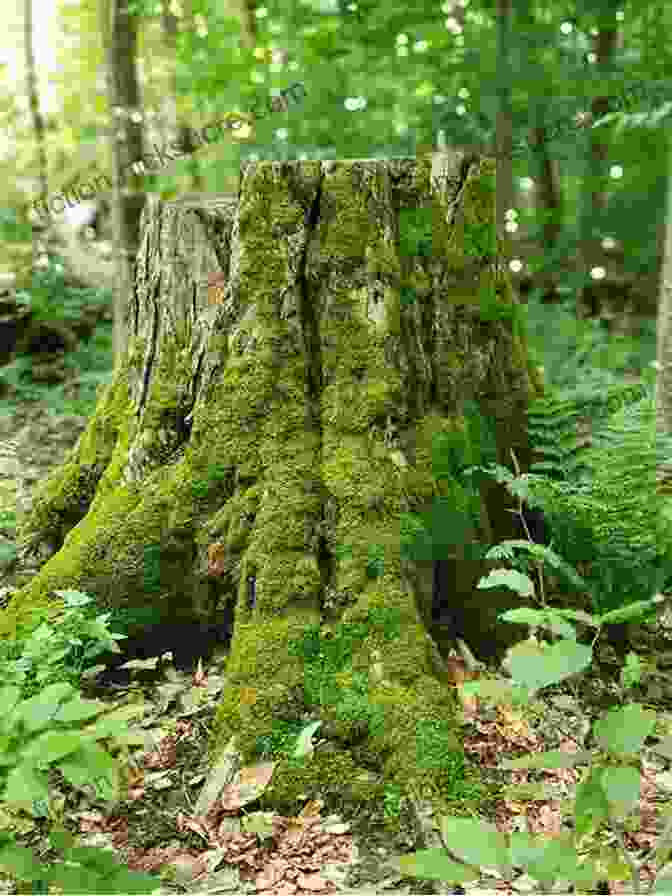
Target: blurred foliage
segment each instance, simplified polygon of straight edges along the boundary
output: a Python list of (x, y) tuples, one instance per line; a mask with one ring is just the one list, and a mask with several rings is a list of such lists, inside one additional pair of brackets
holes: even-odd
[[(98, 387), (110, 381), (112, 372), (112, 323), (102, 317), (89, 338), (79, 340), (75, 349), (67, 353), (64, 359), (67, 378), (62, 384), (50, 385), (32, 381), (33, 360), (32, 356), (19, 354), (10, 362), (0, 368), (0, 385), (4, 386), (3, 396), (0, 402), (0, 415), (11, 416), (20, 403), (42, 401), (54, 415), (88, 415), (94, 410)], [(61, 321), (66, 324), (79, 321), (83, 314), (110, 308), (111, 298), (109, 291), (100, 289), (76, 288), (66, 284), (61, 258), (53, 257), (46, 269), (34, 272), (31, 289), (17, 290), (17, 302), (30, 309), (33, 321), (42, 320), (49, 323)]]

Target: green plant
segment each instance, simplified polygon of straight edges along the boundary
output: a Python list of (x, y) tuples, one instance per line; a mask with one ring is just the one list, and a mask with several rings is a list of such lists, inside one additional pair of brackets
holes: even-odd
[(30, 696), (50, 684), (66, 680), (75, 685), (80, 682), (82, 673), (95, 657), (105, 650), (120, 652), (116, 642), (127, 636), (109, 631), (107, 625), (110, 613), (102, 614), (89, 619), (80, 608), (93, 601), (91, 597), (78, 591), (55, 591), (64, 600), (65, 610), (54, 623), (42, 622), (20, 644), (21, 654), (16, 658), (17, 646), (13, 648), (14, 658), (10, 659), (5, 651), (3, 670), (5, 679), (21, 686), (22, 694)]
[[(576, 793), (573, 811), (573, 831), (549, 839), (522, 830), (505, 835), (483, 820), (447, 817), (441, 819), (442, 836), (451, 851), (432, 849), (397, 858), (403, 872), (412, 876), (445, 880), (455, 883), (476, 879), (493, 866), (507, 881), (512, 881), (514, 867), (522, 868), (548, 893), (559, 878), (587, 888), (606, 876), (624, 877), (624, 866), (636, 893), (641, 893), (640, 866), (655, 857), (660, 873), (669, 860), (672, 837), (672, 812), (667, 811), (668, 822), (660, 840), (639, 865), (627, 851), (623, 835), (627, 818), (638, 802), (640, 789), (640, 770), (637, 754), (654, 727), (657, 715), (633, 702), (605, 714), (592, 728), (592, 742), (587, 733), (576, 754), (553, 751), (502, 762), (504, 769), (561, 768), (589, 765)], [(487, 679), (461, 685), (464, 694), (519, 705), (529, 703), (538, 691), (583, 672), (591, 663), (593, 648), (605, 624), (624, 622), (639, 617), (662, 602), (661, 594), (598, 616), (583, 612), (548, 608), (516, 608), (499, 615), (502, 620), (530, 626), (531, 636), (508, 651), (508, 664), (511, 680)], [(516, 570), (498, 569), (479, 581), (479, 587), (507, 586), (522, 596), (534, 596), (533, 580)], [(613, 848), (586, 850), (586, 835), (594, 834), (608, 821), (616, 836), (621, 855), (615, 858)], [(638, 660), (632, 653), (621, 676), (622, 695), (628, 685), (639, 680)], [(595, 630), (590, 646), (578, 642), (574, 621)], [(672, 874), (657, 875), (654, 893), (672, 893)], [(490, 552), (489, 556), (503, 556), (518, 543), (509, 542)], [(560, 640), (550, 644), (538, 639), (537, 634), (544, 629)], [(549, 549), (534, 545), (537, 556), (552, 560)]]
[(54, 257), (45, 269), (34, 272), (30, 290), (17, 290), (17, 302), (28, 306), (36, 320), (78, 320), (86, 309), (98, 305), (108, 305), (111, 299), (110, 290), (71, 287), (66, 283), (62, 259)]
[[(59, 823), (56, 808), (51, 804), (48, 774), (52, 768), (60, 771), (66, 781), (77, 789), (92, 788), (94, 793), (103, 800), (118, 801), (120, 793), (120, 777), (117, 763), (97, 742), (112, 738), (121, 746), (142, 742), (142, 736), (128, 732), (125, 722), (139, 709), (126, 707), (92, 722), (107, 707), (99, 701), (84, 700), (69, 683), (61, 682), (48, 685), (37, 695), (23, 700), (20, 687), (12, 684), (0, 690), (0, 704), (3, 708), (0, 724), (0, 784), (3, 804), (13, 811), (23, 810), (37, 817), (48, 818)], [(52, 883), (72, 893), (109, 892), (150, 892), (158, 886), (156, 880), (148, 875), (132, 872), (120, 865), (103, 849), (71, 847), (75, 839), (64, 831), (53, 830), (50, 837), (51, 846), (64, 850), (64, 857), (69, 863), (45, 867), (31, 849), (17, 845), (9, 833), (0, 832), (0, 867), (22, 881), (31, 881), (43, 887)]]
[[(379, 633), (386, 640), (392, 640), (399, 637), (400, 627), (399, 612), (393, 609), (373, 606), (368, 612), (366, 620), (352, 623), (340, 623), (334, 631), (321, 631), (319, 626), (308, 627), (301, 638), (290, 642), (289, 649), (291, 653), (302, 658), (304, 669), (304, 698), (307, 705), (320, 706), (329, 706), (338, 720), (359, 726), (364, 725), (372, 735), (381, 730), (384, 724), (383, 713), (380, 707), (372, 706), (369, 700), (369, 684), (368, 673), (353, 670), (353, 650), (374, 632)], [(349, 687), (344, 689), (338, 677), (339, 673), (349, 673)]]
[[(560, 303), (544, 304), (540, 296), (530, 295), (526, 304), (527, 330), (530, 346), (537, 356), (542, 357), (547, 385), (562, 389), (562, 397), (569, 398), (573, 391), (578, 398), (590, 394), (596, 402), (601, 394), (614, 388), (622, 388), (622, 378), (625, 371), (643, 374), (647, 367), (656, 357), (655, 321), (643, 322), (639, 325), (639, 331), (628, 337), (610, 333), (599, 320), (577, 319), (576, 315), (574, 290), (570, 284), (560, 290), (566, 294), (566, 300)], [(568, 240), (565, 246), (558, 246), (558, 258), (571, 249), (574, 240)], [(547, 338), (552, 331), (553, 339)], [(577, 382), (582, 385), (576, 390)]]
[[(19, 355), (0, 369), (0, 382), (10, 389), (4, 403), (10, 407), (1, 409), (2, 413), (12, 413), (16, 402), (45, 401), (50, 413), (88, 415), (95, 409), (97, 386), (110, 382), (112, 371), (112, 324), (104, 320), (99, 322), (89, 340), (80, 340), (75, 349), (67, 354), (64, 360), (65, 367), (72, 372), (64, 385), (44, 385), (33, 382), (31, 375), (33, 361), (29, 355)], [(30, 288), (17, 290), (17, 302), (30, 308), (33, 320), (76, 322), (93, 309), (110, 305), (111, 296), (108, 290), (70, 287), (65, 281), (63, 261), (54, 255), (46, 270), (34, 272)]]
[(0, 528), (14, 532), (17, 527), (17, 516), (16, 511), (1, 510), (0, 513)]
[(384, 796), (384, 816), (387, 818), (395, 818), (399, 816), (403, 799), (403, 789), (397, 785), (391, 784), (385, 787)]
[(0, 567), (7, 566), (15, 560), (18, 552), (15, 544), (10, 541), (0, 541)]
[(480, 778), (468, 764), (463, 750), (454, 748), (454, 738), (447, 720), (419, 719), (416, 728), (416, 741), (417, 761), (418, 767), (434, 769), (438, 773), (437, 782), (442, 798), (455, 803), (482, 798), (485, 793), (483, 783)]
[(229, 468), (221, 464), (215, 464), (209, 466), (207, 473), (207, 478), (202, 480), (197, 480), (192, 483), (192, 492), (195, 498), (205, 498), (213, 487), (218, 483), (226, 480), (230, 473)]
[(30, 849), (17, 845), (9, 832), (0, 832), (0, 866), (20, 880), (33, 882), (34, 892), (45, 892), (50, 882), (70, 892), (150, 892), (158, 886), (155, 878), (127, 870), (102, 849), (73, 847), (74, 837), (58, 827), (60, 823), (56, 806), (50, 803), (49, 769), (57, 769), (72, 786), (82, 789), (91, 788), (97, 797), (115, 802), (119, 799), (120, 777), (116, 762), (97, 742), (111, 739), (122, 748), (134, 743), (142, 743), (142, 737), (129, 731), (124, 723), (139, 710), (135, 708), (118, 709), (92, 722), (107, 707), (98, 701), (84, 700), (75, 688), (84, 667), (105, 648), (118, 652), (116, 642), (121, 636), (107, 630), (109, 613), (88, 618), (80, 608), (91, 602), (90, 596), (76, 591), (58, 591), (66, 607), (60, 616), (47, 625), (46, 614), (38, 614), (31, 629), (15, 642), (0, 641), (0, 659), (6, 685), (0, 692), (3, 713), (0, 719), (0, 790), (3, 804), (13, 811), (24, 810), (37, 817), (48, 818), (53, 824), (49, 837), (52, 847), (62, 851), (66, 863), (46, 868)]
[[(556, 558), (546, 555), (559, 572), (565, 592), (588, 592), (595, 612), (603, 613), (662, 590), (672, 577), (672, 527), (663, 507), (664, 497), (657, 492), (655, 474), (670, 445), (655, 433), (655, 400), (648, 392), (643, 399), (637, 390), (627, 394), (619, 389), (603, 399), (593, 417), (595, 424), (592, 447), (576, 452), (567, 426), (573, 428), (575, 413), (569, 404), (538, 404), (533, 431), (535, 447), (545, 458), (529, 473), (520, 475), (496, 464), (469, 468), (462, 475), (487, 472), (506, 487), (519, 503), (541, 508), (552, 532)], [(512, 561), (521, 551), (532, 552), (533, 546), (503, 542), (494, 558), (505, 556)], [(570, 572), (571, 566), (583, 570), (580, 580)], [(566, 562), (558, 568), (557, 554)]]
[(256, 746), (258, 755), (263, 758), (272, 757), (285, 757), (290, 756), (297, 743), (299, 736), (306, 727), (304, 722), (275, 719), (273, 725), (273, 731), (267, 735), (262, 735), (257, 738)]

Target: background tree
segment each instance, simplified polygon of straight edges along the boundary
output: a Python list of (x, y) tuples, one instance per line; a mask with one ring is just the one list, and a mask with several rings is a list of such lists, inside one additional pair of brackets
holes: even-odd
[[(664, 254), (661, 269), (660, 294), (657, 335), (657, 372), (656, 395), (656, 418), (657, 432), (661, 440), (672, 436), (672, 148), (670, 154), (670, 171), (667, 196), (668, 208)], [(669, 462), (659, 473), (659, 479), (671, 480)]]
[[(607, 204), (605, 169), (609, 154), (608, 137), (604, 129), (586, 130), (585, 158), (586, 174), (581, 203), (579, 247), (585, 280), (577, 297), (577, 314), (595, 314), (597, 310), (591, 292), (590, 271), (601, 263), (603, 255), (600, 239), (592, 234), (599, 227)], [(614, 53), (622, 44), (622, 38), (616, 18), (619, 3), (614, 0), (603, 0), (597, 20), (597, 28), (593, 29), (592, 44), (591, 74), (609, 85), (614, 67)], [(587, 102), (586, 114), (593, 122), (610, 112), (610, 95), (598, 93)]]
[(115, 359), (120, 356), (126, 337), (124, 315), (132, 289), (140, 232), (140, 218), (145, 199), (140, 176), (133, 168), (134, 163), (140, 164), (143, 156), (142, 123), (143, 119), (136, 67), (137, 21), (129, 12), (129, 0), (101, 0), (102, 17), (101, 21), (106, 49), (106, 69), (109, 103), (112, 116), (110, 139), (112, 162), (112, 213), (115, 254), (118, 268), (118, 280), (114, 287), (113, 312), (114, 323), (113, 348)]
[(184, 0), (182, 7), (183, 12), (180, 19), (171, 11), (169, 3), (165, 2), (161, 19), (162, 32), (165, 45), (169, 52), (169, 58), (173, 64), (172, 85), (167, 92), (163, 108), (167, 127), (164, 128), (165, 142), (176, 140), (181, 146), (187, 158), (187, 168), (189, 176), (188, 190), (198, 191), (204, 189), (204, 181), (200, 172), (199, 160), (190, 157), (199, 148), (193, 139), (191, 129), (178, 112), (179, 79), (177, 71), (177, 37), (181, 21), (187, 30), (196, 28), (190, 0)]
[[(39, 197), (41, 201), (46, 201), (49, 192), (45, 143), (45, 129), (44, 122), (40, 109), (39, 97), (33, 47), (33, 29), (32, 0), (24, 0), (24, 42), (27, 92), (34, 138), (34, 142), (37, 158)], [(36, 237), (33, 241), (33, 264), (35, 264), (37, 256)]]

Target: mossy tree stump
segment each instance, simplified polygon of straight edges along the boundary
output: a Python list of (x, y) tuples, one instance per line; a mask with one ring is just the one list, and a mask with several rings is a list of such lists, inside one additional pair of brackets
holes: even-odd
[[(245, 756), (308, 718), (321, 718), (328, 743), (300, 766), (282, 763), (273, 778), (275, 804), (298, 807), (296, 796), (312, 789), (365, 799), (386, 784), (432, 783), (440, 795), (448, 786), (444, 750), (456, 750), (453, 695), (437, 676), (436, 651), (426, 626), (431, 593), (431, 563), (405, 558), (399, 521), (427, 512), (438, 495), (453, 495), (450, 477), (437, 485), (431, 469), (435, 436), (465, 432), (466, 407), (475, 408), (494, 434), (498, 462), (509, 463), (512, 448), (524, 467), (528, 458), (524, 417), (533, 386), (515, 303), (494, 235), (494, 160), (453, 153), (417, 159), (244, 164), (238, 196), (193, 196), (170, 202), (150, 201), (144, 213), (134, 292), (128, 303), (129, 344), (85, 431), (63, 465), (39, 488), (21, 530), (21, 557), (40, 569), (0, 616), (0, 631), (10, 634), (37, 606), (60, 607), (54, 589), (77, 589), (91, 594), (102, 609), (150, 607), (171, 622), (216, 621), (227, 605), (235, 605), (235, 627), (212, 757), (234, 732)], [(495, 614), (514, 603), (514, 594), (474, 590), (484, 565), (458, 546), (450, 558), (455, 585), (451, 603), (474, 650), (485, 654), (501, 637)], [(510, 535), (511, 520), (499, 486), (482, 490), (481, 538)], [(340, 644), (325, 667), (329, 640)]]

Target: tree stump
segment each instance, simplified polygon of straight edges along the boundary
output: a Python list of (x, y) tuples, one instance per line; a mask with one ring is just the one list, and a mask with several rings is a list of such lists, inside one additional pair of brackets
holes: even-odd
[[(441, 676), (429, 630), (437, 540), (443, 544), (449, 593), (440, 595), (464, 636), (481, 655), (511, 641), (509, 627), (496, 624), (496, 614), (516, 603), (514, 593), (474, 589), (486, 565), (468, 550), (472, 540), (488, 543), (511, 534), (511, 518), (500, 486), (481, 484), (481, 509), (464, 531), (458, 518), (470, 496), (459, 476), (471, 460), (529, 461), (524, 421), (533, 379), (509, 281), (494, 233), (494, 160), (452, 151), (438, 158), (245, 163), (237, 196), (191, 196), (167, 203), (150, 198), (143, 217), (134, 293), (128, 300), (128, 346), (84, 433), (64, 463), (38, 490), (20, 532), (20, 556), (40, 569), (0, 615), (0, 634), (13, 634), (39, 605), (58, 612), (57, 588), (89, 592), (102, 609), (153, 609), (158, 623), (215, 625), (233, 605), (235, 621), (224, 694), (211, 747), (213, 760), (233, 733), (246, 759), (277, 746), (279, 734), (311, 718), (322, 719), (326, 740), (300, 767), (279, 763), (268, 795), (275, 805), (296, 810), (304, 793), (379, 800), (385, 784), (432, 784), (445, 793), (449, 763), (435, 760), (461, 748), (453, 732), (455, 699)], [(430, 553), (409, 550), (407, 532), (433, 512), (440, 498), (442, 510)], [(432, 466), (442, 436), (452, 459), (438, 472)]]

